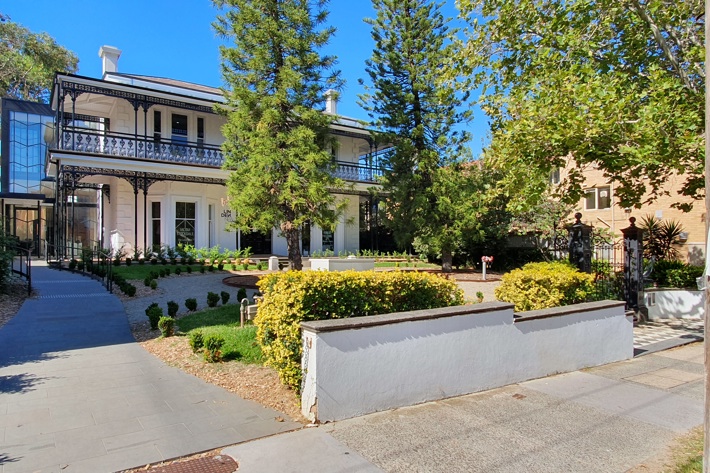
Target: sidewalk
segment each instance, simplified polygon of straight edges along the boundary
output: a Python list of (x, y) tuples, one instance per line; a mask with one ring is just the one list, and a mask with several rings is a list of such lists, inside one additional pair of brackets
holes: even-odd
[(133, 341), (125, 311), (119, 300), (90, 278), (37, 266), (33, 268), (33, 285), (40, 295), (25, 302), (17, 315), (0, 330), (0, 473), (31, 472), (112, 472), (300, 428), (300, 424), (276, 420), (285, 415), (240, 398), (224, 390), (162, 363)]
[(233, 446), (222, 451), (239, 462), (239, 473), (324, 471), (329, 472), (573, 472), (623, 472), (659, 455), (674, 438), (703, 423), (703, 344), (695, 344), (596, 368), (535, 380), (475, 394), (379, 413)]

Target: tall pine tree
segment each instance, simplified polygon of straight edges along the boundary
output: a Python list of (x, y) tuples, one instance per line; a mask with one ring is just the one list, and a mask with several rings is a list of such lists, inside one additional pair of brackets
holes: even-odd
[(417, 237), (428, 240), (433, 239), (444, 243), (440, 249), (444, 270), (451, 270), (453, 246), (446, 243), (452, 239), (438, 238), (441, 232), (447, 230), (440, 220), (449, 217), (441, 215), (438, 191), (447, 187), (436, 183), (438, 178), (445, 179), (447, 174), (440, 174), (440, 169), (458, 161), (468, 134), (456, 130), (458, 125), (468, 120), (468, 112), (459, 111), (465, 97), (459, 95), (456, 82), (445, 82), (443, 73), (454, 56), (455, 37), (440, 11), (440, 5), (427, 0), (372, 0), (377, 17), (365, 21), (372, 25), (371, 35), (375, 42), (372, 57), (366, 62), (366, 70), (372, 82), (367, 94), (361, 96), (362, 104), (373, 120), (373, 124), (381, 135), (379, 141), (392, 143), (393, 149), (387, 158), (383, 189), (388, 196), (388, 209), (395, 238), (400, 246), (406, 247)]
[(336, 57), (320, 55), (319, 51), (334, 33), (334, 27), (323, 27), (327, 17), (327, 0), (214, 0), (215, 5), (223, 9), (215, 24), (216, 31), (234, 44), (221, 47), (222, 66), (227, 104), (219, 109), (228, 117), (224, 129), (225, 168), (231, 171), (227, 185), (231, 205), (236, 214), (235, 225), (243, 230), (257, 230), (268, 233), (276, 225), (287, 240), (289, 260), (293, 269), (301, 270), (300, 229), (308, 220), (325, 229), (333, 229), (343, 208), (331, 191), (343, 187), (343, 182), (333, 177), (331, 149), (334, 143), (328, 132), (333, 117), (323, 113), (326, 90), (341, 88), (340, 72), (334, 69)]

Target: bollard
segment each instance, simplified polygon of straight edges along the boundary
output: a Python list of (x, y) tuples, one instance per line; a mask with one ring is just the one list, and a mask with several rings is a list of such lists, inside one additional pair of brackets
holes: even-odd
[(482, 279), (485, 280), (486, 280), (486, 276), (487, 264), (485, 261), (483, 261), (482, 266)]
[(481, 260), (482, 262), (482, 280), (486, 280), (487, 265), (488, 263), (492, 263), (494, 259), (493, 256), (482, 256)]
[(245, 320), (247, 315), (247, 309), (249, 302), (247, 298), (243, 298), (241, 302), (240, 317), (240, 327), (244, 327)]

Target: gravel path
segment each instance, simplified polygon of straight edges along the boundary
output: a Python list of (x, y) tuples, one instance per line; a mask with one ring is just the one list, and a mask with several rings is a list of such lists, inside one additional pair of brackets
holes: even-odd
[(495, 289), (500, 285), (501, 281), (490, 281), (486, 282), (480, 281), (458, 281), (458, 285), (464, 290), (464, 295), (466, 300), (477, 300), (476, 293), (479, 291), (484, 293), (484, 302), (489, 302), (497, 300), (494, 294)]
[[(187, 312), (183, 302), (188, 298), (196, 298), (198, 303), (198, 311), (207, 307), (206, 298), (208, 291), (219, 293), (224, 290), (231, 294), (229, 304), (236, 304), (236, 298), (237, 288), (225, 285), (222, 280), (234, 274), (222, 272), (218, 274), (198, 274), (174, 276), (158, 279), (158, 290), (149, 292), (145, 297), (121, 298), (130, 323), (134, 324), (146, 321), (145, 310), (151, 303), (156, 302), (167, 312), (167, 302), (173, 300), (180, 305), (179, 313)], [(467, 300), (475, 301), (477, 291), (483, 292), (485, 302), (495, 301), (494, 289), (500, 285), (500, 281), (459, 281), (458, 285), (464, 290), (464, 295)], [(254, 289), (246, 289), (248, 297), (252, 297), (255, 291)]]
[[(147, 321), (145, 310), (151, 303), (157, 302), (167, 314), (167, 302), (173, 300), (180, 305), (179, 314), (187, 311), (184, 305), (185, 300), (189, 298), (196, 298), (198, 303), (198, 310), (206, 308), (207, 304), (206, 300), (208, 291), (214, 292), (218, 294), (222, 291), (229, 292), (231, 296), (228, 304), (236, 305), (238, 288), (227, 286), (221, 281), (232, 274), (226, 272), (221, 272), (217, 274), (200, 274), (173, 276), (158, 279), (158, 289), (145, 297), (125, 298), (122, 301), (131, 324)], [(252, 289), (246, 289), (248, 298), (251, 298), (256, 291)]]

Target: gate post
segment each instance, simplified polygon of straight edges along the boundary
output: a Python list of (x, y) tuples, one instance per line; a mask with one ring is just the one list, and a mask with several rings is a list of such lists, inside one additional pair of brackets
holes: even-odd
[(591, 273), (591, 258), (592, 254), (591, 247), (591, 235), (592, 227), (581, 222), (582, 214), (578, 212), (574, 215), (576, 220), (575, 223), (567, 227), (568, 233), (569, 257), (569, 261), (582, 272)]
[(633, 309), (638, 315), (640, 319), (647, 319), (647, 309), (645, 305), (644, 295), (643, 264), (643, 231), (635, 225), (636, 218), (630, 217), (630, 226), (621, 230), (624, 238), (624, 293), (627, 309)]

